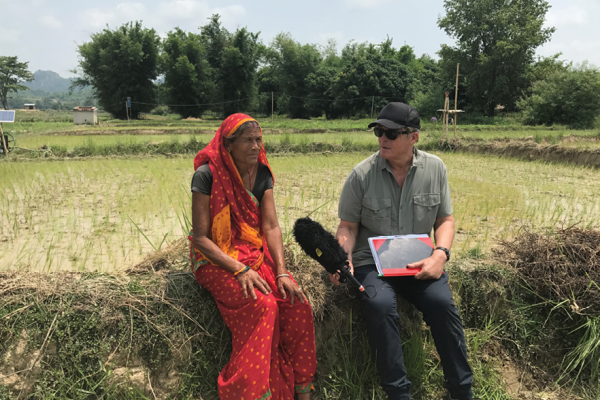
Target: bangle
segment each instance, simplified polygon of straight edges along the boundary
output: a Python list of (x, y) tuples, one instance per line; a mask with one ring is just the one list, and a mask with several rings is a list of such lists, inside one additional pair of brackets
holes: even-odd
[(289, 279), (290, 275), (288, 274), (279, 274), (281, 275), (277, 275), (276, 278), (277, 279), (281, 277), (288, 277)]
[(243, 273), (249, 270), (250, 268), (249, 266), (245, 265), (244, 268), (243, 268), (239, 270), (234, 273), (234, 276), (238, 276), (238, 275)]

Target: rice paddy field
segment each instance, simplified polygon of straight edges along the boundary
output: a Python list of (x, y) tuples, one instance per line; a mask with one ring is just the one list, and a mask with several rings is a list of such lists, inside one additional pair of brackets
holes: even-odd
[[(190, 205), (190, 181), (193, 173), (192, 158), (133, 157), (124, 159), (87, 159), (56, 161), (40, 160), (0, 163), (0, 268), (37, 271), (71, 270), (108, 272), (124, 270), (138, 262), (148, 253), (161, 247), (175, 239), (187, 236)], [(510, 236), (522, 226), (540, 227), (576, 224), (585, 228), (599, 228), (600, 214), (600, 170), (457, 153), (438, 153), (448, 167), (457, 231), (454, 252), (489, 251), (497, 241)], [(279, 219), (286, 241), (291, 238), (290, 232), (295, 220), (310, 213), (333, 232), (337, 225), (337, 205), (342, 186), (352, 167), (366, 157), (368, 153), (346, 154), (277, 156), (270, 159), (275, 175), (275, 195)]]
[[(155, 349), (161, 336), (171, 345), (173, 325), (181, 324), (180, 332), (188, 332), (190, 315), (200, 315), (198, 328), (210, 327), (213, 337), (200, 332), (181, 336), (186, 343), (196, 341), (199, 351), (189, 358), (190, 369), (182, 369), (181, 398), (196, 398), (203, 390), (214, 391), (216, 372), (199, 380), (197, 365), (213, 366), (211, 345), (222, 358), (229, 341), (224, 325), (218, 329), (212, 325), (221, 321), (209, 295), (197, 300), (198, 284), (182, 291), (181, 304), (193, 304), (188, 313), (170, 317), (170, 302), (147, 314), (137, 308), (152, 298), (137, 278), (122, 274), (158, 250), (182, 247), (168, 245), (188, 236), (191, 204), (190, 182), (193, 174), (193, 149), (210, 140), (219, 121), (186, 121), (163, 116), (130, 123), (102, 118), (100, 127), (74, 127), (66, 114), (19, 113), (20, 121), (9, 127), (21, 148), (54, 148), (56, 152), (37, 157), (26, 151), (0, 158), (0, 272), (18, 279), (5, 283), (3, 294), (10, 293), (19, 279), (27, 296), (0, 307), (5, 335), (13, 341), (32, 330), (31, 339), (53, 333), (54, 321), (63, 324), (60, 337), (87, 348), (61, 346), (61, 355), (74, 354), (70, 365), (61, 358), (57, 368), (50, 366), (51, 355), (42, 357), (40, 363), (53, 378), (44, 384), (44, 375), (37, 381), (39, 393), (53, 393), (30, 398), (73, 398), (71, 388), (93, 395), (114, 384), (110, 369), (136, 371), (138, 367), (119, 366), (105, 367), (122, 343), (141, 343), (142, 350)], [(476, 377), (477, 398), (500, 400), (528, 398), (539, 400), (575, 399), (528, 369), (538, 353), (547, 360), (553, 347), (564, 349), (565, 343), (548, 340), (548, 329), (556, 330), (556, 337), (570, 336), (584, 326), (566, 319), (582, 317), (567, 299), (556, 303), (535, 296), (532, 304), (509, 300), (504, 311), (496, 310), (494, 297), (504, 297), (521, 284), (510, 275), (498, 275), (494, 259), (487, 257), (504, 240), (520, 237), (524, 231), (543, 232), (561, 240), (551, 228), (571, 227), (600, 230), (600, 168), (545, 162), (450, 151), (430, 151), (446, 162), (453, 204), (456, 233), (451, 274), (457, 272), (458, 305), (466, 324), (467, 341)], [(285, 241), (291, 241), (294, 220), (309, 215), (334, 233), (338, 223), (337, 208), (342, 186), (351, 169), (376, 149), (376, 138), (364, 128), (369, 121), (297, 121), (263, 119), (264, 140), (276, 153), (268, 155), (275, 177), (275, 202)], [(371, 360), (359, 316), (345, 307), (334, 329), (321, 346), (320, 399), (348, 398), (365, 399), (383, 398)], [(596, 151), (600, 145), (599, 131), (569, 131), (561, 127), (523, 127), (517, 123), (485, 126), (462, 126), (457, 137), (475, 142), (479, 140), (518, 141)], [(416, 318), (415, 330), (405, 344), (409, 373), (414, 374), (415, 399), (440, 398), (444, 378), (429, 334)], [(96, 302), (89, 316), (75, 307), (72, 312), (84, 322), (62, 321), (63, 299), (81, 295), (78, 284), (88, 285), (94, 297), (113, 287), (116, 280), (128, 281), (125, 289), (107, 306), (116, 317), (110, 326), (90, 321), (98, 315)], [(60, 279), (66, 279), (64, 293), (40, 300), (30, 274), (61, 271), (86, 272), (81, 274), (38, 274), (33, 277), (58, 288)], [(597, 333), (588, 342), (566, 344), (585, 350), (578, 366), (598, 359)], [(171, 396), (177, 391), (148, 372), (163, 360), (154, 353), (148, 357), (147, 380)], [(118, 398), (151, 398), (144, 382), (122, 387)], [(79, 358), (92, 345), (104, 345), (112, 337), (110, 357), (98, 356), (87, 363)], [(424, 123), (420, 146), (438, 142), (441, 127)], [(180, 151), (150, 152), (141, 144), (180, 143)], [(584, 398), (597, 400), (598, 384), (581, 381)], [(58, 369), (76, 371), (59, 389), (54, 388)], [(170, 271), (157, 287), (172, 279), (188, 279), (187, 271)], [(339, 305), (349, 306), (348, 292), (339, 292)], [(333, 290), (330, 284), (317, 279), (315, 284), (324, 292)], [(156, 283), (158, 275), (148, 270), (143, 279)], [(135, 300), (134, 307), (121, 314), (119, 307)], [(533, 393), (535, 388), (556, 389), (556, 393)], [(186, 383), (186, 379), (203, 382), (204, 389)], [(314, 143), (341, 145), (331, 151)], [(342, 349), (326, 340), (342, 338)], [(507, 362), (512, 343), (518, 348)], [(5, 381), (0, 380), (0, 400), (3, 396)], [(82, 336), (83, 327), (96, 335)], [(149, 396), (134, 395), (138, 389)], [(19, 326), (15, 321), (32, 320)], [(0, 379), (7, 373), (0, 367)], [(287, 152), (296, 144), (296, 153)], [(328, 321), (319, 321), (322, 330)], [(35, 331), (42, 320), (46, 325)], [(558, 377), (554, 370), (548, 376)]]

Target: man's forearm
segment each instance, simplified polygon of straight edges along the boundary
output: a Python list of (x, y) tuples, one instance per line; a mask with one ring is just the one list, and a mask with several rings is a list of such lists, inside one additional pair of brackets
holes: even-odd
[(357, 232), (354, 232), (349, 228), (345, 226), (339, 226), (336, 235), (338, 241), (343, 249), (347, 252), (348, 256), (348, 260), (352, 262), (352, 253), (355, 246), (356, 240), (356, 236)]
[(442, 222), (435, 230), (434, 234), (436, 247), (439, 246), (444, 247), (450, 249), (452, 245), (454, 237), (454, 220), (447, 220)]

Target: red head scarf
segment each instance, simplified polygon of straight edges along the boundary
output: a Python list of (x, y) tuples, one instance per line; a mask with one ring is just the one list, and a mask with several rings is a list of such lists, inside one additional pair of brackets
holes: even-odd
[[(262, 263), (264, 258), (263, 249), (264, 237), (261, 230), (260, 210), (252, 195), (245, 188), (240, 175), (231, 156), (224, 147), (223, 138), (230, 137), (244, 123), (250, 121), (258, 122), (249, 116), (239, 113), (230, 116), (224, 120), (211, 142), (202, 150), (198, 153), (194, 160), (194, 170), (208, 162), (213, 176), (213, 181), (210, 198), (210, 211), (212, 226), (212, 239), (226, 254), (256, 270)], [(211, 262), (192, 245), (192, 258), (195, 268)], [(259, 154), (258, 161), (270, 168), (263, 145)]]

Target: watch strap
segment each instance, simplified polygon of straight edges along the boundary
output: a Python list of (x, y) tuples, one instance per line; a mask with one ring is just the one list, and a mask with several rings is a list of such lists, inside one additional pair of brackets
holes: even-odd
[(434, 249), (436, 250), (441, 250), (445, 252), (446, 256), (446, 261), (449, 261), (450, 257), (450, 250), (444, 247), (439, 246)]

